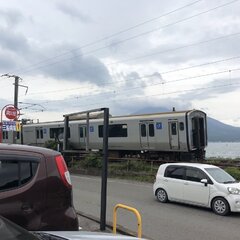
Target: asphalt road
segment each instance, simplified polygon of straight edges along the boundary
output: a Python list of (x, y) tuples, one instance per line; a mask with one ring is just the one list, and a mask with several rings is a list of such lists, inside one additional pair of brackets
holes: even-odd
[[(240, 238), (240, 214), (236, 213), (226, 217), (222, 217), (214, 214), (211, 210), (197, 207), (174, 203), (161, 204), (155, 200), (152, 191), (152, 184), (141, 183), (115, 179), (108, 179), (107, 214), (107, 221), (112, 223), (112, 215), (114, 206), (119, 203), (128, 205), (137, 209), (140, 213), (142, 217), (143, 231), (143, 235), (155, 240), (235, 240)], [(72, 175), (74, 203), (76, 209), (87, 214), (100, 218), (101, 178), (86, 176)], [(117, 223), (124, 227), (133, 231), (137, 232), (137, 221), (135, 215), (119, 208), (117, 215)]]

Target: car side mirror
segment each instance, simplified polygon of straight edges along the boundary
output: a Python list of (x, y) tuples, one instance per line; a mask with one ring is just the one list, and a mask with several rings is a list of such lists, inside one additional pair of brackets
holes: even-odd
[(206, 187), (208, 184), (208, 180), (206, 179), (201, 179), (201, 181), (200, 182), (204, 184)]

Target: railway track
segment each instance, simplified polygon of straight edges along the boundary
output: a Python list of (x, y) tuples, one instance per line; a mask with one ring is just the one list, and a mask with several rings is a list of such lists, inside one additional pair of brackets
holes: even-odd
[[(153, 166), (158, 166), (164, 163), (175, 163), (180, 162), (180, 161), (168, 159), (156, 159), (148, 157), (148, 158), (140, 156), (135, 156), (137, 155), (131, 156), (118, 157), (112, 156), (110, 155), (108, 158), (109, 162), (114, 163), (122, 163), (131, 161), (140, 162), (152, 165)], [(95, 153), (97, 157), (101, 158), (101, 153), (97, 152), (92, 152), (73, 150), (75, 151), (70, 150), (72, 151), (67, 151), (63, 152), (63, 154), (67, 162), (80, 161), (84, 159), (91, 154), (93, 157)], [(202, 161), (198, 161), (194, 160), (189, 162), (196, 163), (212, 164), (221, 167), (236, 167), (240, 168), (240, 160), (218, 159), (220, 160), (216, 160), (208, 159)]]

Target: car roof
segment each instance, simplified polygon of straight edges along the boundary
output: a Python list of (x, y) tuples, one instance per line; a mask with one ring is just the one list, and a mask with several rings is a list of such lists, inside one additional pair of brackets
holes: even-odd
[(172, 165), (177, 166), (181, 166), (196, 167), (201, 169), (208, 168), (218, 168), (217, 166), (209, 164), (195, 163), (191, 163), (187, 162), (189, 163), (181, 162), (183, 163), (170, 163), (162, 164), (161, 166), (165, 165), (163, 166), (166, 167)]
[(31, 152), (38, 153), (46, 155), (56, 155), (60, 154), (60, 153), (54, 150), (41, 147), (25, 145), (15, 144), (10, 144), (0, 143), (0, 150), (12, 151), (16, 151)]

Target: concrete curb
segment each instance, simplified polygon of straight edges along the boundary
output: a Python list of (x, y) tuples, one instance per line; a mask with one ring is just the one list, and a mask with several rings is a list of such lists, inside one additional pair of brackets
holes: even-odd
[[(125, 235), (136, 237), (137, 235), (137, 233), (126, 228), (120, 225), (117, 225), (117, 233), (124, 235)], [(100, 230), (100, 219), (94, 216), (84, 213), (80, 211), (77, 211), (77, 213), (78, 215), (87, 219), (94, 222), (99, 224), (99, 232)], [(113, 227), (111, 222), (106, 222), (106, 228), (105, 232), (110, 232), (111, 234)], [(142, 234), (142, 238), (145, 238), (150, 240), (150, 239), (143, 235)]]

